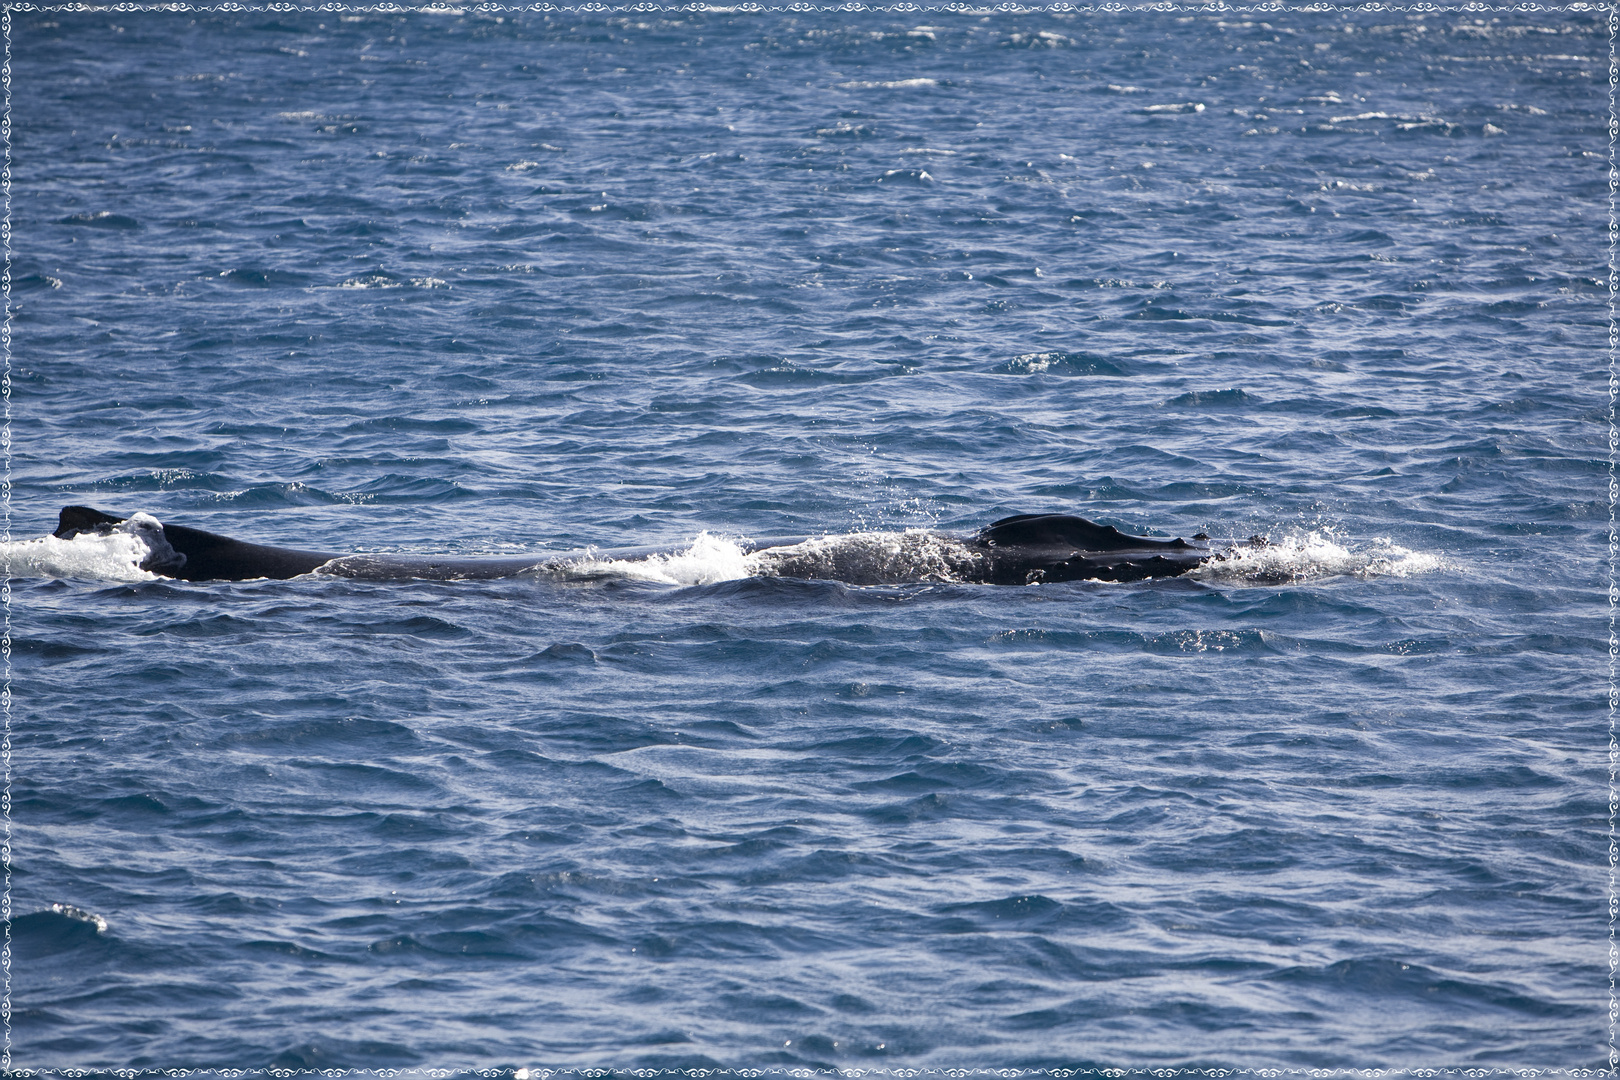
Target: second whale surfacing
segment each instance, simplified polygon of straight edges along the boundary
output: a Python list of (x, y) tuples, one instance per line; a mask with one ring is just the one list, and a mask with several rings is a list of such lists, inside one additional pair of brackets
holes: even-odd
[[(1178, 576), (1221, 554), (1205, 544), (1136, 536), (1073, 515), (1026, 514), (1003, 518), (968, 536), (919, 531), (769, 540), (739, 544), (759, 576), (833, 580), (853, 584), (888, 584), (931, 581), (1007, 585), (1086, 580), (1121, 582)], [(465, 557), (330, 553), (256, 544), (185, 526), (159, 522), (142, 514), (128, 519), (83, 506), (63, 507), (54, 536), (61, 539), (123, 531), (138, 534), (151, 551), (139, 568), (158, 575), (185, 581), (231, 581), (292, 578), (307, 574), (376, 580), (471, 580), (504, 578), (565, 568), (582, 557), (562, 554), (471, 558)], [(588, 559), (640, 560), (659, 554), (653, 550), (586, 555)]]

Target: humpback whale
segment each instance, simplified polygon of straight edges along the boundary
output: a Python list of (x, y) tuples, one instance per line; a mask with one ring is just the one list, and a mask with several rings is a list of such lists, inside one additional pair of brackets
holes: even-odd
[[(741, 545), (762, 576), (829, 579), (861, 584), (938, 580), (1003, 585), (1088, 580), (1123, 582), (1180, 575), (1219, 555), (1200, 533), (1193, 542), (1136, 536), (1076, 516), (1050, 513), (1007, 516), (967, 536), (939, 533), (869, 534), (838, 537), (772, 539)], [(291, 578), (311, 574), (378, 580), (415, 579), (448, 580), (504, 578), (566, 566), (571, 556), (555, 554), (477, 558), (320, 552), (250, 543), (183, 525), (160, 523), (142, 514), (130, 520), (81, 505), (62, 508), (54, 536), (63, 539), (122, 530), (139, 534), (150, 550), (140, 569), (185, 581), (230, 581)], [(919, 558), (907, 563), (900, 546), (891, 540), (872, 542), (871, 536), (920, 537)], [(615, 553), (614, 558), (645, 558), (654, 551)]]

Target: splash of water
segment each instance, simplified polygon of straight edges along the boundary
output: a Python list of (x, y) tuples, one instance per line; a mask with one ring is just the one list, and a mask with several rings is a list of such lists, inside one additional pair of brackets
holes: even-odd
[(1403, 577), (1443, 568), (1445, 562), (1438, 556), (1405, 548), (1386, 538), (1373, 539), (1367, 547), (1354, 546), (1325, 530), (1312, 530), (1259, 546), (1232, 546), (1191, 572), (1190, 576), (1202, 581), (1265, 585), (1300, 582), (1338, 576), (1352, 576), (1362, 578)]
[(40, 538), (0, 544), (0, 564), (9, 577), (46, 577), (128, 582), (156, 580), (159, 576), (140, 567), (156, 557), (160, 562), (175, 557), (163, 536), (161, 523), (146, 513), (137, 513), (104, 534), (81, 534), (70, 539), (62, 539), (48, 535)]

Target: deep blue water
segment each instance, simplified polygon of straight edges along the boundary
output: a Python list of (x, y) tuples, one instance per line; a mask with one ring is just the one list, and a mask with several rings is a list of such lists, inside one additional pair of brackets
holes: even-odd
[[(12, 19), (13, 386), (12, 1040), (17, 1067), (1598, 1067), (1606, 1060), (1604, 662), (1607, 32), (1602, 11), (1003, 13), (380, 13), (20, 12)], [(737, 559), (739, 537), (974, 530), (1000, 515), (1067, 511), (1154, 536), (1270, 537), (1255, 562), (1158, 582), (997, 587), (930, 579), (874, 587), (758, 576)], [(69, 502), (318, 550), (499, 554), (663, 546), (680, 557), (502, 581), (177, 583), (142, 574), (112, 541), (43, 541)]]

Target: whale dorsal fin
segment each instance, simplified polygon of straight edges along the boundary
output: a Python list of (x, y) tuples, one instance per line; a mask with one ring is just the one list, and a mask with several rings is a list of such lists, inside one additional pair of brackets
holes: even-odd
[(1138, 550), (1161, 547), (1187, 547), (1183, 541), (1166, 541), (1128, 535), (1111, 526), (1102, 525), (1077, 516), (1057, 514), (1024, 514), (1001, 519), (984, 528), (977, 536), (978, 541), (997, 547), (1016, 545), (1041, 546), (1069, 546), (1082, 551)]
[(65, 507), (60, 511), (58, 526), (53, 534), (56, 538), (69, 539), (82, 533), (98, 533), (103, 532), (126, 520), (89, 507), (73, 505)]

